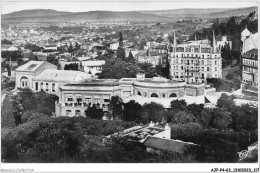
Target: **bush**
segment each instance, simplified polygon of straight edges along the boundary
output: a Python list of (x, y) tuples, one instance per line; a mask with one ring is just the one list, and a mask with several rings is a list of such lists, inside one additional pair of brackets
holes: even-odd
[(234, 78), (233, 74), (229, 73), (226, 75), (226, 79), (230, 80), (234, 79)]

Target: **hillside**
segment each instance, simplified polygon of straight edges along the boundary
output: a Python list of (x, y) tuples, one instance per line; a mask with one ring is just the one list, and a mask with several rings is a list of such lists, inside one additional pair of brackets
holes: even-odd
[(255, 11), (259, 11), (257, 9), (257, 7), (248, 7), (246, 8), (238, 8), (234, 9), (230, 8), (223, 8), (203, 9), (177, 9), (169, 10), (149, 11), (140, 11), (141, 13), (150, 14), (167, 17), (171, 17), (177, 19), (177, 18), (182, 19), (188, 18), (190, 19), (203, 18), (201, 19), (217, 18), (234, 16), (247, 15), (251, 12)]
[(35, 9), (31, 10), (26, 10), (18, 11), (2, 15), (1, 17), (2, 19), (15, 18), (33, 17), (46, 16), (54, 16), (63, 15), (74, 14), (71, 12), (67, 12), (59, 11), (48, 9)]
[(127, 20), (132, 21), (155, 22), (158, 21), (171, 21), (171, 18), (150, 14), (146, 14), (138, 12), (123, 12), (101, 11), (96, 11), (72, 13), (57, 12), (53, 12), (53, 16), (52, 13), (48, 13), (49, 11), (44, 12), (44, 10), (40, 10), (42, 11), (35, 13), (38, 15), (32, 15), (32, 11), (23, 12), (21, 16), (17, 15), (22, 13), (20, 12), (15, 12), (11, 14), (2, 15), (2, 22), (56, 22), (65, 21), (63, 22), (70, 21), (100, 21), (124, 21), (126, 22)]
[(125, 22), (128, 20), (132, 22), (170, 22), (183, 19), (202, 19), (221, 18), (233, 16), (248, 15), (250, 12), (257, 11), (257, 7), (246, 7), (248, 8), (230, 9), (221, 9), (217, 8), (213, 9), (178, 9), (170, 10), (148, 11), (131, 11), (123, 12), (101, 11), (77, 12), (74, 13), (70, 12), (64, 12), (60, 11), (39, 9), (31, 10), (24, 10), (2, 15), (1, 17), (3, 23), (18, 23), (25, 22), (23, 23), (46, 22), (61, 22), (78, 21), (101, 22), (106, 21), (119, 22)]

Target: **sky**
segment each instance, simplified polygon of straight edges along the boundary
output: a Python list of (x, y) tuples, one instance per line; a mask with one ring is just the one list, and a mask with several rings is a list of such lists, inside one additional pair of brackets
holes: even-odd
[(238, 8), (245, 7), (258, 6), (258, 0), (226, 0), (228, 1), (222, 0), (215, 1), (203, 0), (169, 0), (156, 1), (154, 0), (143, 0), (139, 1), (135, 0), (130, 1), (128, 0), (101, 0), (97, 1), (91, 0), (74, 0), (76, 1), (68, 0), (53, 0), (55, 1), (48, 0), (42, 1), (44, 0), (26, 0), (28, 1), (20, 0), (1, 0), (1, 14), (12, 13), (10, 12), (32, 9), (53, 9), (58, 11), (79, 12), (94, 11), (98, 10), (115, 11), (126, 11), (149, 10), (163, 10), (185, 8)]

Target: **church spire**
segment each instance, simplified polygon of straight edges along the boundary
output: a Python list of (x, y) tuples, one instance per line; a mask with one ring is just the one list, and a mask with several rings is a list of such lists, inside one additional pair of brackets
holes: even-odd
[(213, 53), (217, 52), (216, 40), (215, 39), (214, 31), (213, 29), (213, 34), (212, 43), (212, 47)]
[(173, 43), (173, 44), (174, 49), (177, 45), (177, 43), (175, 33), (175, 29), (173, 35), (174, 38)]

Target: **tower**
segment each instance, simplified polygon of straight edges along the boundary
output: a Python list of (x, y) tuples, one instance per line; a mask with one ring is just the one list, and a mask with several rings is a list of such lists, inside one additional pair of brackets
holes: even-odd
[(213, 29), (213, 33), (212, 44), (212, 52), (215, 53), (217, 52), (216, 40), (215, 39), (214, 31)]

